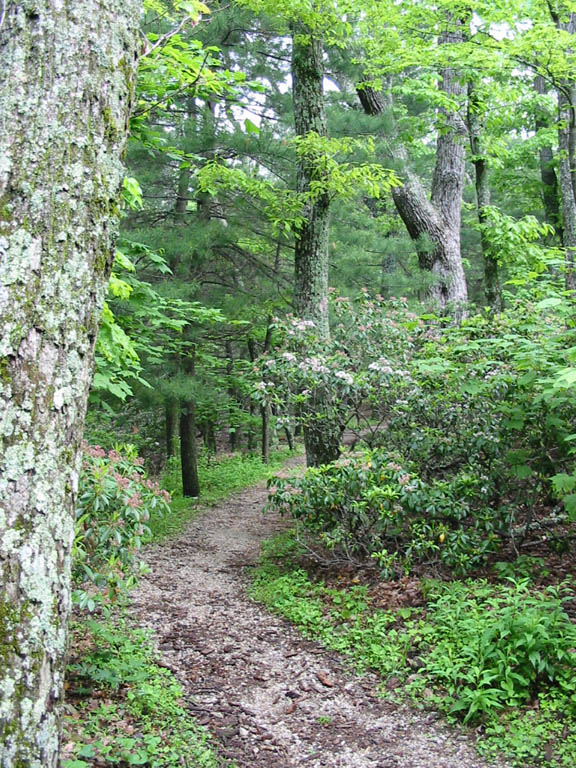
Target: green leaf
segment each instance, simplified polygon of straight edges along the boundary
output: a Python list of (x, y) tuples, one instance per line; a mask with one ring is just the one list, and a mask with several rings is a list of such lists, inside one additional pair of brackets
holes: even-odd
[(247, 117), (244, 121), (244, 126), (247, 133), (259, 134), (260, 132), (260, 128), (248, 118)]
[(535, 305), (535, 309), (545, 309), (550, 308), (557, 307), (564, 303), (563, 299), (555, 297), (549, 297), (551, 298), (544, 299), (539, 302)]
[(563, 500), (565, 510), (568, 516), (571, 521), (576, 521), (576, 494), (570, 494), (565, 496)]

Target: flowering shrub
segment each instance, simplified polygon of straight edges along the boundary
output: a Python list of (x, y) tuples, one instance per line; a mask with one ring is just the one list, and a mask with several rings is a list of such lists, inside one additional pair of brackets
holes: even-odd
[(350, 557), (370, 557), (376, 560), (388, 577), (408, 572), (413, 564), (419, 562), (440, 562), (460, 572), (484, 562), (487, 555), (497, 550), (498, 538), (496, 532), (506, 521), (506, 510), (496, 514), (483, 503), (486, 497), (478, 487), (478, 479), (466, 473), (454, 476), (450, 481), (434, 480), (426, 483), (418, 474), (413, 466), (381, 449), (350, 454), (329, 465), (309, 469), (301, 479), (275, 479), (268, 498), (270, 506), (303, 522), (306, 527), (318, 534), (328, 548), (343, 551)]
[[(356, 302), (333, 295), (332, 310), (336, 319), (329, 342), (315, 337), (313, 325), (291, 318), (278, 326), (279, 347), (259, 366), (260, 395), (280, 413), (295, 413), (305, 428), (328, 419), (340, 428), (355, 426), (368, 448), (380, 448), (384, 457), (393, 456), (410, 478), (408, 499), (399, 478), (367, 474), (362, 459), (353, 459), (347, 473), (342, 463), (309, 472), (310, 484), (297, 487), (295, 498), (273, 496), (273, 504), (291, 511), (331, 543), (351, 553), (363, 553), (406, 568), (410, 562), (438, 560), (460, 570), (473, 567), (510, 539), (516, 551), (538, 531), (544, 539), (560, 549), (570, 538), (570, 532), (551, 533), (559, 522), (564, 526), (576, 520), (576, 473), (573, 459), (576, 417), (576, 331), (572, 304), (550, 280), (508, 298), (509, 310), (496, 316), (482, 311), (456, 326), (449, 318), (414, 314), (403, 299), (371, 298), (365, 290)], [(367, 500), (381, 496), (382, 484), (391, 485), (402, 499), (392, 521), (387, 510)], [(537, 519), (543, 510), (548, 514), (544, 528)], [(303, 493), (308, 499), (303, 507), (298, 496)], [(438, 533), (439, 520), (448, 527)]]
[(137, 552), (150, 533), (147, 523), (152, 514), (161, 515), (168, 509), (170, 495), (146, 476), (142, 466), (143, 460), (137, 457), (132, 446), (124, 446), (122, 450), (106, 451), (98, 446), (85, 446), (78, 498), (73, 573), (78, 588), (73, 597), (80, 606), (93, 610), (97, 602), (115, 599), (121, 591), (134, 584), (141, 569)]

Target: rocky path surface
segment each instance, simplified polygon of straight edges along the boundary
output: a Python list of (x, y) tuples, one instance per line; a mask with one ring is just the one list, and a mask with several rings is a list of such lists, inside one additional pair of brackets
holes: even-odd
[(239, 768), (483, 768), (488, 765), (475, 752), (470, 736), (443, 725), (435, 714), (418, 712), (384, 702), (376, 696), (377, 679), (369, 675), (357, 676), (335, 656), (302, 637), (288, 623), (248, 600), (244, 568), (256, 562), (261, 541), (279, 529), (282, 521), (261, 512), (266, 499), (265, 487), (256, 487), (199, 515), (180, 538), (147, 550), (146, 559), (152, 569), (134, 595), (133, 608), (140, 624), (153, 630), (164, 662), (183, 683), (191, 710), (215, 735), (223, 755), (234, 760)]

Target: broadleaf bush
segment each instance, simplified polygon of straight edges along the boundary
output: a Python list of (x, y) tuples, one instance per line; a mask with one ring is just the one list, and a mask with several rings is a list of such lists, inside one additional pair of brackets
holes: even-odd
[(130, 445), (107, 451), (99, 446), (85, 446), (77, 504), (76, 532), (73, 556), (73, 575), (77, 588), (74, 593), (74, 600), (81, 607), (93, 611), (97, 605), (106, 605), (135, 583), (142, 567), (137, 552), (150, 535), (149, 520), (152, 515), (161, 516), (169, 510), (170, 495), (145, 474), (142, 461)]

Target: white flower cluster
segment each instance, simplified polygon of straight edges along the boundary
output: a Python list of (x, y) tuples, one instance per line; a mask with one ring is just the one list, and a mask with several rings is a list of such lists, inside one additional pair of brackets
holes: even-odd
[(256, 389), (260, 391), (265, 392), (268, 388), (272, 388), (274, 387), (274, 383), (273, 382), (269, 382), (267, 383), (263, 381), (259, 381), (255, 386)]
[(336, 378), (343, 380), (346, 384), (350, 385), (350, 386), (354, 384), (354, 380), (353, 376), (349, 373), (344, 371), (338, 371), (334, 374)]
[(299, 364), (298, 368), (305, 372), (320, 373), (324, 374), (329, 373), (329, 368), (325, 365), (322, 362), (319, 358), (315, 357), (309, 357), (311, 358), (306, 358)]
[(371, 370), (386, 374), (390, 374), (393, 373), (393, 370), (386, 358), (379, 358), (379, 360), (371, 363), (368, 367), (369, 370)]
[(314, 321), (310, 320), (292, 320), (292, 329), (288, 330), (288, 335), (294, 336), (297, 331), (302, 332), (316, 327)]
[(405, 378), (410, 376), (410, 372), (402, 369), (393, 369), (388, 360), (382, 357), (378, 360), (369, 364), (368, 369), (383, 374), (389, 374)]
[(297, 356), (289, 352), (284, 352), (281, 356), (282, 358), (288, 362), (295, 362), (297, 358), (295, 357)]

